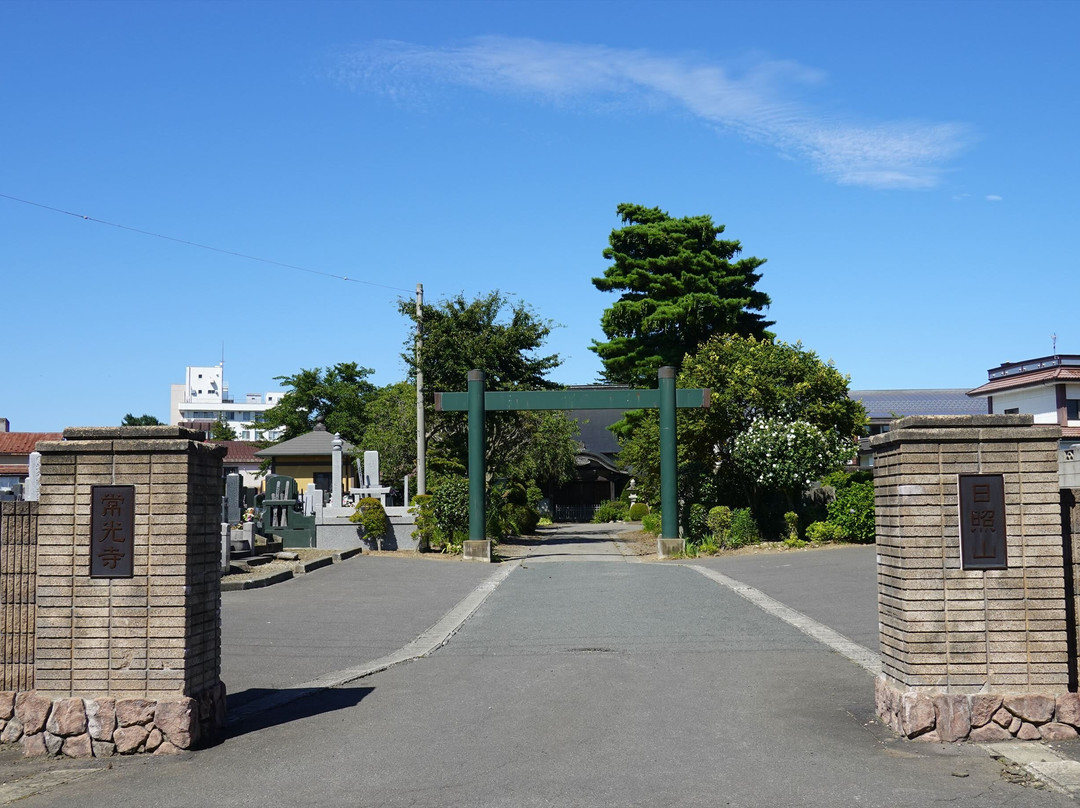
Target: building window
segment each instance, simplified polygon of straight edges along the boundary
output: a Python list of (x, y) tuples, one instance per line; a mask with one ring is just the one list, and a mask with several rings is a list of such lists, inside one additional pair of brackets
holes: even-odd
[(1006, 408), (1003, 413), (1007, 415), (1014, 414), (1019, 414), (1019, 410), (1018, 406), (1013, 408)]
[(1066, 399), (1067, 420), (1080, 420), (1080, 399)]

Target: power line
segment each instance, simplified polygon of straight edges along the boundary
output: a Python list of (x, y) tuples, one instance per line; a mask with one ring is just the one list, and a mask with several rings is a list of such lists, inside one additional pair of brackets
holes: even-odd
[(84, 220), (181, 244), (258, 262), (345, 281), (377, 287), (412, 295), (414, 291), (379, 283), (299, 266), (199, 243), (89, 216), (69, 211), (2, 193), (0, 197)]

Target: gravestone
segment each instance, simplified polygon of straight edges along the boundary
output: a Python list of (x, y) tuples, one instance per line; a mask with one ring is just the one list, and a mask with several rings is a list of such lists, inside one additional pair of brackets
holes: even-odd
[(380, 475), (379, 452), (372, 450), (364, 451), (363, 462), (363, 480), (362, 487), (367, 488), (376, 488), (380, 486)]
[(226, 517), (225, 521), (231, 525), (235, 525), (239, 523), (241, 519), (241, 478), (239, 474), (235, 473), (231, 473), (226, 476)]
[(306, 548), (315, 546), (315, 517), (302, 514), (297, 510), (298, 502), (296, 479), (282, 475), (269, 475), (266, 479), (266, 494), (262, 504), (262, 535), (269, 537), (280, 537), (284, 548)]

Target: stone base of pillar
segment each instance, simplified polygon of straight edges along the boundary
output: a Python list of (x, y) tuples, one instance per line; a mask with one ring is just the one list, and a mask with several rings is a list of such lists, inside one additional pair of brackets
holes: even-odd
[(103, 757), (134, 754), (172, 754), (213, 743), (226, 721), (225, 685), (219, 684), (195, 697), (178, 697), (169, 699), (104, 697), (98, 698), (73, 697), (53, 699), (34, 691), (0, 693), (0, 742), (20, 744), (26, 757), (47, 755), (76, 758)]
[(1080, 725), (1080, 696), (1076, 693), (962, 694), (906, 689), (879, 675), (875, 684), (875, 700), (878, 717), (894, 731), (910, 739), (931, 742), (953, 742), (965, 740), (975, 742), (992, 742), (1022, 740), (1061, 740), (1077, 738)]
[(491, 540), (467, 540), (463, 542), (463, 560), (470, 561), (492, 562), (492, 544)]
[(657, 554), (660, 559), (668, 559), (678, 557), (684, 554), (685, 550), (685, 539), (673, 539), (657, 538)]

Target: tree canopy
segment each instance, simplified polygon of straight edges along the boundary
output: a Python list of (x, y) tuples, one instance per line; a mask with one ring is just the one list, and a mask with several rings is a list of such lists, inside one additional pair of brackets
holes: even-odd
[[(770, 431), (784, 437), (793, 430), (786, 426), (799, 421), (819, 431), (834, 460), (843, 454), (842, 447), (865, 432), (866, 416), (861, 404), (848, 396), (848, 379), (829, 362), (824, 362), (814, 353), (797, 344), (727, 334), (709, 339), (694, 355), (687, 357), (678, 380), (679, 387), (712, 389), (710, 409), (678, 411), (680, 493), (687, 502), (758, 507), (771, 490), (789, 494), (801, 487), (782, 480), (755, 463), (755, 452), (765, 453), (772, 438), (768, 433), (755, 434), (752, 426), (772, 423)], [(647, 413), (634, 425), (631, 433), (623, 439), (622, 461), (631, 467), (647, 496), (655, 496), (659, 483), (658, 423), (655, 413)], [(802, 446), (809, 441), (802, 425), (793, 429)], [(745, 440), (737, 457), (736, 450), (739, 436), (752, 436)], [(806, 462), (801, 468), (813, 473), (823, 471)]]
[(217, 441), (234, 441), (239, 438), (236, 432), (223, 417), (221, 417), (213, 423), (209, 435), (209, 439)]
[[(467, 387), (467, 374), (471, 369), (485, 370), (487, 390), (542, 389), (556, 387), (545, 375), (562, 362), (557, 354), (542, 355), (541, 348), (554, 326), (550, 321), (539, 319), (526, 303), (512, 302), (496, 290), (468, 302), (462, 295), (423, 306), (420, 326), (423, 348), (418, 364), (413, 335), (406, 340), (403, 357), (413, 378), (418, 368), (424, 373), (424, 385), (427, 391), (464, 391)], [(416, 324), (417, 318), (414, 302), (401, 299), (398, 309)]]
[(143, 426), (162, 425), (162, 422), (156, 417), (152, 415), (146, 414), (135, 416), (131, 413), (127, 413), (122, 420), (121, 426)]
[(350, 442), (357, 443), (363, 435), (367, 423), (366, 406), (376, 387), (366, 379), (373, 371), (354, 362), (342, 362), (325, 369), (303, 369), (294, 375), (274, 377), (285, 387), (289, 388), (275, 405), (262, 413), (255, 426), (262, 431), (284, 426), (283, 440), (291, 439), (312, 431), (318, 417), (322, 417), (327, 431), (337, 433)]
[(378, 389), (371, 396), (366, 406), (367, 424), (356, 447), (362, 451), (377, 450), (380, 456), (380, 474), (384, 480), (399, 481), (406, 475), (414, 473), (416, 466), (416, 399), (415, 386), (407, 382), (399, 382)]
[(750, 257), (733, 260), (743, 251), (739, 241), (719, 239), (725, 225), (715, 225), (709, 215), (674, 218), (663, 210), (625, 203), (616, 207), (625, 227), (612, 230), (604, 257), (614, 262), (601, 277), (592, 280), (598, 290), (622, 292), (620, 299), (606, 309), (600, 322), (608, 342), (594, 341), (592, 347), (604, 364), (602, 376), (606, 382), (642, 387), (654, 386), (658, 368), (665, 365), (681, 367), (685, 355), (694, 353), (711, 336), (728, 333), (761, 338), (771, 335), (765, 330), (773, 324), (759, 313), (771, 304), (768, 295), (754, 288), (762, 275), (756, 271), (766, 260)]
[[(423, 344), (418, 359), (412, 337), (406, 342), (403, 356), (414, 378), (418, 367), (424, 373), (425, 400), (431, 402), (434, 391), (465, 391), (468, 371), (476, 368), (485, 371), (487, 390), (551, 389), (558, 386), (546, 378), (549, 371), (561, 364), (558, 354), (545, 354), (542, 348), (553, 326), (551, 322), (539, 318), (527, 304), (510, 301), (496, 290), (469, 301), (461, 295), (433, 304), (424, 304), (420, 321)], [(564, 481), (572, 474), (576, 445), (577, 424), (560, 412), (501, 412), (488, 414), (485, 452), (489, 476), (528, 482)], [(437, 474), (465, 474), (467, 470), (467, 431), (465, 413), (431, 413), (426, 417), (429, 467)], [(410, 300), (400, 301), (400, 312), (416, 322), (415, 304)]]

